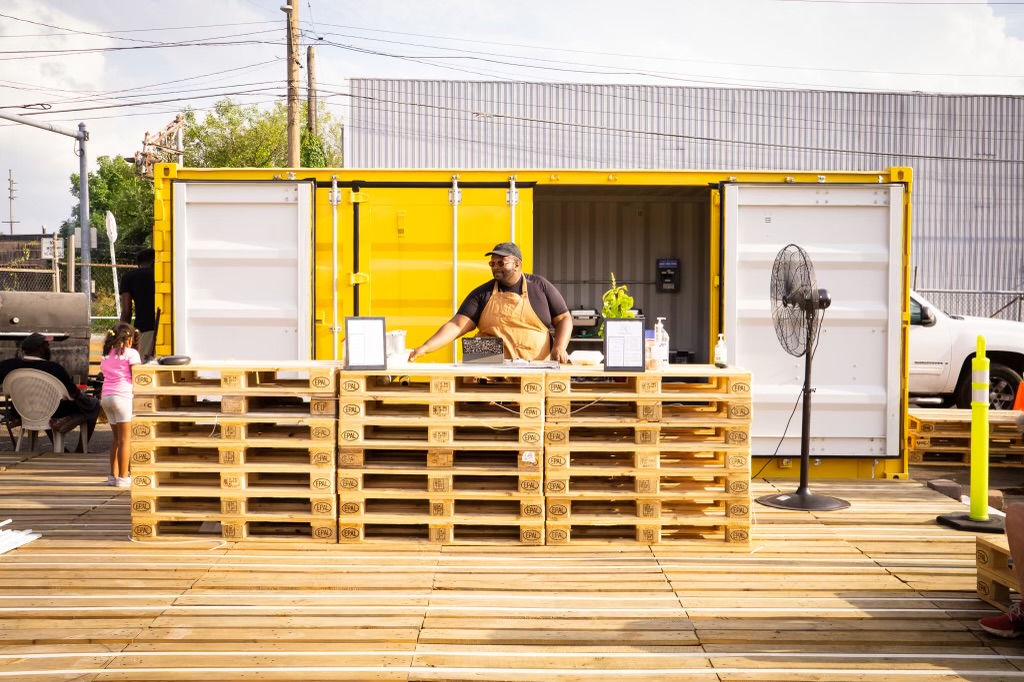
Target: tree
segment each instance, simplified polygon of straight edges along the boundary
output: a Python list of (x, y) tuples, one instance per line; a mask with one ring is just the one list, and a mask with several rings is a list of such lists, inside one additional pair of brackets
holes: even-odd
[[(226, 98), (215, 103), (213, 110), (200, 121), (194, 111), (188, 108), (184, 113), (185, 123), (183, 134), (185, 151), (184, 165), (190, 167), (253, 167), (257, 168), (282, 167), (287, 166), (287, 107), (280, 101), (269, 109), (261, 109), (255, 105), (240, 105)], [(318, 113), (321, 127), (319, 136), (303, 135), (303, 167), (341, 166), (342, 125), (326, 111)]]
[[(105, 253), (110, 249), (105, 230), (105, 215), (108, 210), (114, 214), (118, 227), (118, 236), (115, 246), (134, 252), (144, 246), (151, 245), (154, 207), (154, 196), (151, 182), (142, 176), (133, 164), (129, 164), (121, 157), (100, 156), (97, 160), (97, 170), (89, 174), (89, 198), (90, 224), (98, 230), (98, 244), (93, 246)], [(66, 237), (80, 222), (79, 207), (75, 204), (70, 218), (62, 223), (60, 234)], [(79, 197), (79, 174), (71, 174), (71, 195)]]

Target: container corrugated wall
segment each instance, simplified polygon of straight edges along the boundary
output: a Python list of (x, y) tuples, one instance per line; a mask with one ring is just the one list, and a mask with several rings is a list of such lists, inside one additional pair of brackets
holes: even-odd
[(905, 165), (915, 169), (913, 229), (914, 286), (922, 291), (947, 290), (955, 294), (936, 294), (936, 302), (955, 312), (989, 315), (1011, 295), (964, 296), (954, 292), (1024, 292), (1024, 97), (606, 85), (352, 79), (346, 166), (359, 168), (482, 168), (768, 170), (872, 170)]

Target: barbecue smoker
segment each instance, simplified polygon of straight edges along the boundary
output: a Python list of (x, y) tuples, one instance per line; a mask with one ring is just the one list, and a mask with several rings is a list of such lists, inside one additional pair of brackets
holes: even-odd
[(54, 338), (51, 344), (51, 359), (63, 365), (71, 375), (76, 384), (83, 385), (87, 382), (89, 373), (90, 322), (87, 299), (85, 293), (20, 292), (5, 291), (0, 293), (0, 359), (14, 357), (20, 350), (21, 341), (32, 332), (39, 332)]

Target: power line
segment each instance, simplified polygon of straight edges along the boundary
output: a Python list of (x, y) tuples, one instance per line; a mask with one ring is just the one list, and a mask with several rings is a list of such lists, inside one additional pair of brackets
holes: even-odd
[[(485, 41), (419, 33), (413, 33), (335, 24), (323, 24), (324, 26), (395, 35), (401, 35), (449, 41), (522, 48), (532, 50), (541, 50), (618, 58), (625, 58), (725, 66), (735, 66), (749, 68), (767, 68), (806, 71), (816, 71), (854, 74), (965, 77), (1024, 78), (1022, 75), (977, 74), (966, 74), (931, 72), (878, 71), (857, 69), (848, 69), (772, 64), (745, 62), (733, 62), (714, 60), (692, 59), (612, 52), (582, 50), (531, 44)], [(358, 39), (437, 49), (457, 50), (449, 47), (377, 39), (369, 37), (327, 32), (323, 35), (333, 35)], [(505, 56), (526, 59), (532, 58), (515, 55), (464, 50), (472, 54), (481, 54), (489, 56)], [(821, 0), (798, 0), (804, 2), (815, 2)], [(579, 62), (559, 62), (557, 63), (579, 64)], [(797, 0), (776, 0), (780, 1), (799, 1)]]

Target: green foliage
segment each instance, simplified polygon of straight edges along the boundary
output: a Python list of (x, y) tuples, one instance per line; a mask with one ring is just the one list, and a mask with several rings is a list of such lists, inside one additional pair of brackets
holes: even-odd
[(301, 167), (312, 168), (322, 168), (327, 167), (327, 157), (324, 151), (323, 143), (319, 136), (304, 128), (301, 137), (300, 160)]
[[(603, 305), (601, 313), (602, 319), (609, 318), (632, 318), (636, 316), (631, 312), (634, 304), (634, 298), (628, 294), (627, 285), (623, 284), (617, 284), (614, 273), (610, 273), (611, 279), (611, 287), (603, 294), (602, 299)], [(603, 321), (599, 334), (603, 336)]]
[[(287, 106), (280, 102), (268, 109), (262, 109), (254, 105), (240, 105), (226, 98), (215, 103), (213, 110), (200, 120), (192, 109), (185, 109), (183, 136), (185, 149), (184, 166), (200, 168), (287, 167)], [(303, 167), (341, 166), (342, 125), (325, 111), (317, 111), (321, 137), (303, 135), (301, 158)], [(301, 119), (305, 121), (305, 106)]]
[[(138, 248), (151, 245), (154, 204), (152, 183), (142, 176), (134, 165), (128, 163), (121, 157), (100, 156), (97, 160), (97, 169), (89, 174), (89, 198), (90, 224), (97, 229), (99, 243), (94, 247), (102, 253), (109, 253), (109, 245), (105, 228), (105, 215), (108, 210), (114, 214), (118, 228), (117, 248), (130, 247), (133, 252)], [(72, 209), (72, 216), (61, 224), (60, 235), (66, 237), (80, 223), (79, 208), (77, 204)], [(71, 174), (71, 195), (79, 197), (79, 174)]]

